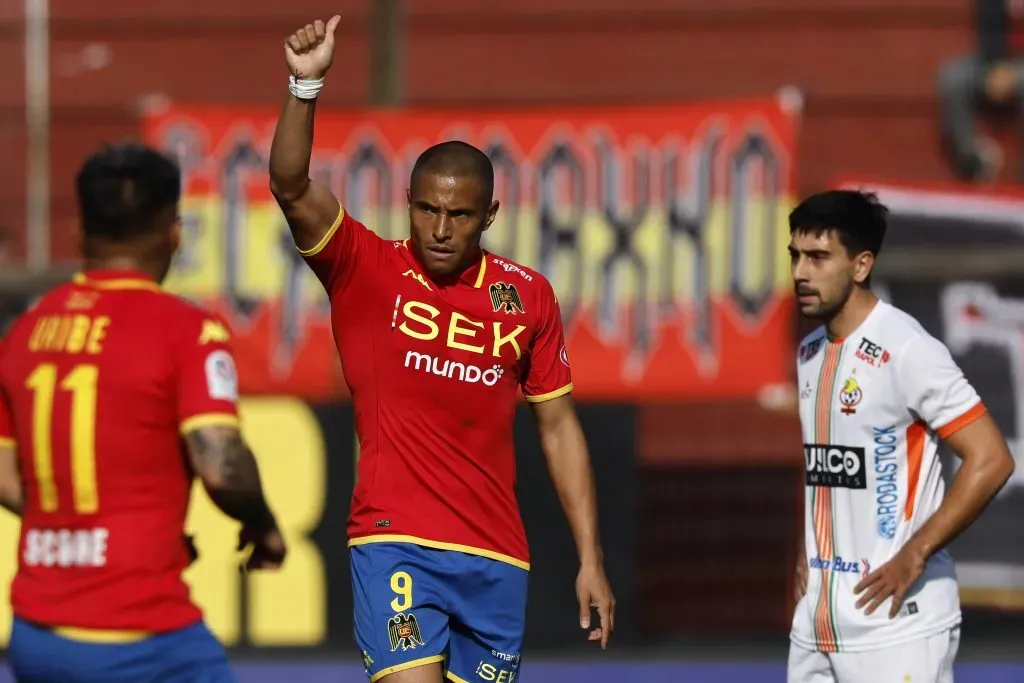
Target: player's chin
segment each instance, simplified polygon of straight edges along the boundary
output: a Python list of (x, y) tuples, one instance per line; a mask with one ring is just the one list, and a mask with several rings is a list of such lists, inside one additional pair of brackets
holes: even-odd
[(825, 317), (827, 312), (828, 307), (819, 301), (807, 301), (809, 302), (800, 301), (798, 304), (800, 312), (803, 316), (810, 318), (818, 318)]

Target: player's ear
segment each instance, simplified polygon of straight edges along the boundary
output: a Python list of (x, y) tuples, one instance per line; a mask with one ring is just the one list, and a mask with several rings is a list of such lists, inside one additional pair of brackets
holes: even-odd
[(169, 239), (173, 252), (177, 252), (180, 246), (182, 237), (181, 224), (181, 220), (180, 216), (176, 216), (169, 230)]
[(487, 213), (487, 217), (484, 224), (484, 230), (487, 230), (491, 225), (495, 219), (500, 207), (500, 202), (494, 199), (491, 203)]
[(855, 256), (854, 280), (857, 285), (865, 285), (869, 279), (875, 260), (874, 256), (870, 251), (865, 251)]

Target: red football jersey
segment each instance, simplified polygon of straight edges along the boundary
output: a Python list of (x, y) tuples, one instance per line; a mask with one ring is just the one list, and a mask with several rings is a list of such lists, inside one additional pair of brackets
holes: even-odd
[(349, 520), (350, 544), (397, 541), (488, 556), (528, 569), (529, 553), (516, 498), (513, 423), (519, 387), (528, 401), (541, 402), (570, 393), (572, 385), (558, 304), (550, 283), (539, 273), (484, 251), (480, 261), (459, 276), (445, 281), (431, 280), (405, 241), (385, 241), (343, 212), (322, 242), (303, 255), (330, 295), (334, 333), (346, 380), (353, 396), (360, 447), (358, 474)]
[(13, 612), (23, 619), (55, 627), (125, 631), (162, 632), (186, 626), (202, 618), (181, 576), (190, 559), (183, 534), (193, 478), (180, 434), (195, 424), (237, 424), (237, 378), (226, 326), (219, 319), (184, 300), (161, 291), (156, 283), (135, 271), (91, 271), (50, 292), (14, 323), (0, 346), (0, 435), (17, 443), (25, 495), (18, 572), (12, 584)]

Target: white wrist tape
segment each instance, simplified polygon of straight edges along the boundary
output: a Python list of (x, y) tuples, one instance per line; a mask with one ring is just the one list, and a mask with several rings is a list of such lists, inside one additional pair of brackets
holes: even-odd
[(289, 75), (289, 90), (296, 98), (307, 100), (316, 99), (324, 84), (324, 78), (310, 79), (298, 79), (293, 75)]

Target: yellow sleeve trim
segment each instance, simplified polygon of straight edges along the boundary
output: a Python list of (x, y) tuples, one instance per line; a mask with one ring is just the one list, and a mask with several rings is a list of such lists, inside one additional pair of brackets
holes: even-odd
[(7, 447), (16, 447), (16, 439), (9, 437), (0, 437), (0, 446)]
[(375, 543), (407, 543), (439, 550), (454, 551), (479, 556), (498, 561), (529, 571), (530, 567), (529, 563), (504, 554), (489, 550), (465, 545), (431, 540), (407, 535), (387, 534), (381, 534), (351, 539), (348, 544), (351, 547)]
[(342, 223), (345, 216), (344, 206), (339, 203), (339, 213), (331, 226), (321, 239), (318, 244), (308, 250), (304, 250), (297, 247), (298, 252), (305, 257), (315, 256), (321, 252), (327, 245), (333, 237)]
[(445, 673), (449, 679), (455, 683), (470, 683), (470, 682), (449, 671)]
[(210, 426), (219, 426), (240, 427), (240, 422), (238, 416), (230, 413), (210, 413), (193, 416), (183, 421), (179, 427), (181, 434), (185, 435), (197, 429)]
[(573, 385), (570, 381), (570, 383), (554, 391), (540, 395), (534, 396), (528, 396), (524, 395), (526, 401), (533, 403), (538, 403), (548, 401), (565, 395), (573, 391)]
[(89, 629), (74, 627), (54, 627), (51, 632), (61, 637), (72, 640), (89, 643), (118, 644), (137, 642), (147, 639), (153, 634), (143, 631), (108, 630)]
[(370, 677), (370, 683), (374, 683), (379, 680), (388, 675), (438, 662), (444, 661), (445, 657), (442, 655), (436, 655), (407, 662), (383, 669)]

